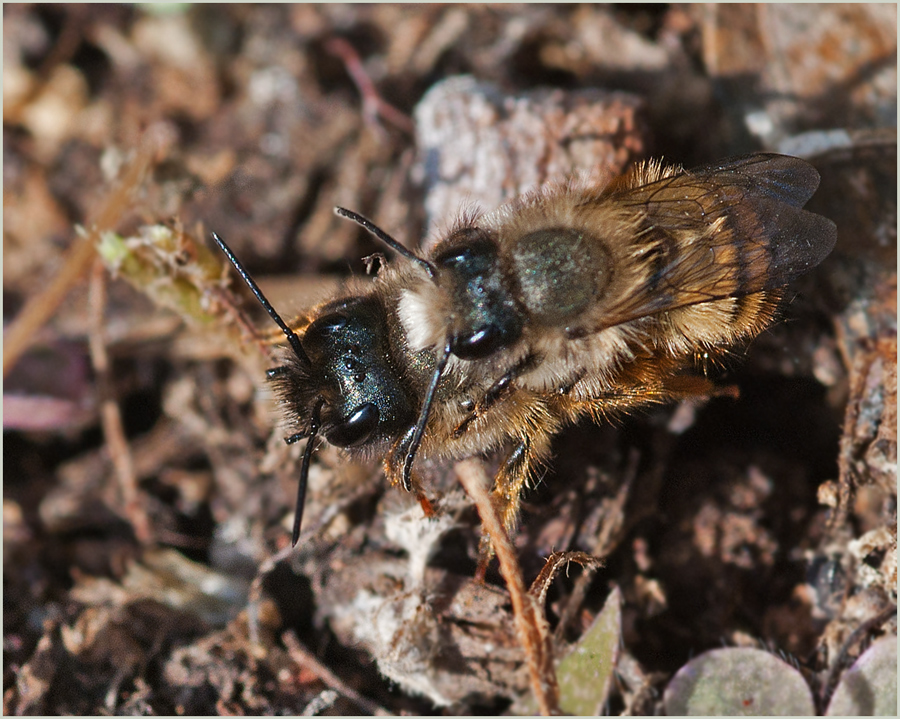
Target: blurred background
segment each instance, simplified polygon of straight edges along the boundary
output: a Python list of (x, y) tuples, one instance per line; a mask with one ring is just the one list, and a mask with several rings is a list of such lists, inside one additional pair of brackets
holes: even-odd
[[(492, 713), (527, 710), (528, 683), (503, 583), (493, 570), (484, 584), (473, 582), (479, 523), (446, 467), (427, 468), (434, 490), (453, 511), (424, 576), (411, 577), (397, 527), (411, 500), (385, 483), (377, 465), (349, 466), (333, 448), (316, 452), (303, 541), (288, 551), (299, 450), (283, 446), (284, 424), (263, 379), (273, 359), (268, 321), (207, 240), (213, 229), (226, 239), (286, 318), (367, 275), (365, 257), (384, 251), (363, 230), (333, 214), (335, 204), (364, 213), (409, 247), (426, 246), (467, 202), (486, 209), (544, 181), (582, 170), (606, 181), (639, 159), (658, 156), (687, 167), (758, 149), (801, 155), (820, 170), (823, 185), (808, 207), (838, 222), (838, 248), (822, 266), (791, 288), (782, 322), (740, 351), (717, 380), (740, 387), (740, 397), (654, 410), (609, 426), (578, 425), (556, 440), (552, 465), (526, 500), (517, 547), (528, 584), (553, 550), (578, 550), (602, 556), (607, 568), (557, 578), (546, 600), (558, 655), (577, 642), (616, 587), (618, 678), (592, 699), (608, 713), (659, 713), (668, 681), (691, 657), (716, 646), (760, 646), (790, 654), (809, 680), (821, 711), (844, 664), (863, 652), (865, 638), (897, 629), (878, 621), (896, 600), (896, 5), (883, 4), (777, 5), (363, 5), (9, 4), (3, 6), (4, 628), (4, 711), (24, 714), (179, 713)], [(360, 627), (393, 616), (381, 634)]]

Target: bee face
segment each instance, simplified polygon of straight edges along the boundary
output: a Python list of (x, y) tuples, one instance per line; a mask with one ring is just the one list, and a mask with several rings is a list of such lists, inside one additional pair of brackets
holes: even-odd
[(834, 223), (802, 209), (818, 186), (818, 173), (798, 158), (766, 154), (741, 157), (689, 171), (648, 163), (606, 186), (557, 185), (525, 197), (484, 216), (463, 221), (425, 258), (416, 256), (363, 217), (338, 207), (336, 212), (359, 223), (401, 255), (400, 264), (382, 271), (371, 291), (330, 303), (311, 312), (301, 337), (283, 322), (227, 247), (215, 238), (289, 341), (294, 356), (270, 376), (302, 431), (290, 439), (311, 437), (304, 454), (294, 536), (295, 543), (313, 442), (319, 430), (334, 445), (358, 450), (386, 447), (385, 470), (391, 481), (413, 489), (412, 466), (419, 448), (435, 458), (458, 458), (507, 446), (493, 494), (509, 529), (516, 520), (520, 491), (533, 471), (549, 455), (550, 439), (564, 424), (710, 391), (708, 381), (684, 376), (698, 357), (717, 358), (735, 343), (753, 338), (773, 321), (784, 285), (825, 259), (837, 241)]
[(328, 442), (340, 447), (358, 447), (385, 441), (414, 421), (417, 412), (414, 403), (391, 361), (384, 307), (373, 296), (364, 296), (335, 301), (321, 308), (299, 338), (309, 360), (309, 364), (292, 360), (283, 371), (271, 375), (277, 391), (296, 417), (310, 417), (313, 406), (320, 405), (322, 430)]

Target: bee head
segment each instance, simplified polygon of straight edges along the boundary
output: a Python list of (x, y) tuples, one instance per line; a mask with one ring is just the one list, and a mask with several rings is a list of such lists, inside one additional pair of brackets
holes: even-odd
[[(333, 302), (321, 308), (300, 338), (306, 359), (291, 356), (285, 366), (268, 372), (282, 400), (301, 421), (313, 420), (318, 406), (319, 426), (328, 442), (339, 447), (352, 448), (375, 444), (395, 435), (399, 429), (410, 424), (416, 418), (412, 403), (403, 384), (390, 359), (386, 320), (382, 306), (375, 298), (363, 296)], [(311, 434), (311, 428), (300, 432), (298, 438)]]
[(300, 431), (285, 439), (289, 443), (308, 438), (301, 465), (292, 542), (296, 544), (299, 538), (310, 461), (317, 434), (321, 432), (330, 443), (343, 447), (362, 447), (386, 440), (404, 426), (412, 425), (417, 413), (400, 377), (390, 360), (386, 317), (382, 305), (373, 297), (360, 296), (330, 303), (320, 309), (301, 337), (290, 328), (268, 301), (232, 251), (214, 232), (213, 238), (270, 316), (284, 332), (291, 350), (287, 363), (268, 372), (279, 394), (302, 424)]

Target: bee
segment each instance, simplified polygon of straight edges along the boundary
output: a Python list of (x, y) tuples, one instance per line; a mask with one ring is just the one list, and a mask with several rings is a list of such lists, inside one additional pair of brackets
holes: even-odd
[(382, 456), (387, 479), (415, 492), (427, 513), (431, 506), (412, 469), (416, 458), (453, 459), (505, 450), (491, 495), (508, 530), (514, 529), (523, 488), (550, 453), (550, 440), (565, 426), (587, 416), (596, 421), (630, 409), (711, 392), (712, 384), (695, 370), (697, 364), (721, 358), (733, 345), (750, 340), (773, 322), (787, 283), (822, 262), (836, 243), (836, 227), (829, 219), (802, 209), (820, 184), (818, 172), (801, 158), (756, 153), (689, 170), (646, 161), (604, 187), (574, 180), (549, 186), (512, 201), (487, 214), (463, 216), (425, 257), (413, 253), (363, 216), (340, 207), (335, 212), (356, 222), (397, 253), (366, 289), (346, 293), (307, 312), (290, 325), (280, 317), (227, 245), (214, 233), (215, 240), (288, 341), (284, 364), (267, 372), (297, 431), (285, 441), (308, 440), (302, 458), (292, 542), (299, 538), (307, 478), (314, 445), (318, 436), (356, 456)]

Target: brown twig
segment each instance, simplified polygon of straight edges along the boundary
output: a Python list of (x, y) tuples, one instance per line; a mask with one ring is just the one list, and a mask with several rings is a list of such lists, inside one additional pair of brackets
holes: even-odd
[(302, 645), (296, 635), (291, 629), (282, 633), (282, 639), (291, 658), (299, 665), (310, 670), (329, 687), (349, 698), (365, 711), (375, 716), (391, 716), (392, 714), (376, 703), (362, 696), (344, 682)]
[(548, 589), (556, 575), (563, 566), (567, 567), (570, 562), (575, 562), (587, 570), (593, 571), (605, 565), (602, 560), (585, 552), (577, 551), (562, 551), (552, 553), (547, 559), (543, 568), (529, 589), (529, 593), (542, 608), (545, 603)]
[(137, 539), (142, 545), (148, 543), (151, 537), (150, 524), (139, 497), (137, 478), (130, 449), (125, 434), (120, 409), (115, 399), (111, 377), (104, 322), (104, 310), (106, 303), (106, 271), (100, 259), (95, 259), (89, 287), (90, 330), (89, 335), (89, 348), (92, 364), (97, 376), (98, 393), (100, 398), (101, 422), (106, 443), (118, 482), (120, 506), (123, 515), (133, 528)]
[(328, 52), (337, 57), (343, 62), (347, 71), (360, 93), (363, 105), (363, 115), (368, 125), (377, 126), (377, 120), (379, 116), (410, 135), (414, 133), (414, 123), (408, 116), (382, 98), (364, 68), (359, 56), (351, 44), (342, 38), (336, 37), (327, 41), (325, 48)]
[(32, 342), (35, 334), (53, 315), (66, 296), (88, 269), (95, 254), (95, 248), (101, 233), (114, 228), (127, 208), (132, 192), (138, 188), (149, 169), (163, 151), (167, 143), (162, 133), (151, 130), (146, 133), (136, 156), (127, 168), (115, 190), (107, 197), (85, 235), (75, 239), (61, 269), (46, 288), (30, 298), (4, 334), (3, 351), (3, 376), (5, 377)]
[(68, 6), (64, 21), (56, 41), (34, 74), (35, 80), (25, 93), (9, 102), (4, 102), (4, 121), (13, 124), (20, 122), (24, 111), (44, 90), (53, 70), (73, 57), (85, 35), (85, 7), (74, 3)]
[(500, 571), (509, 589), (518, 636), (526, 656), (532, 687), (540, 712), (547, 716), (559, 713), (559, 693), (547, 624), (533, 597), (527, 592), (512, 544), (487, 490), (490, 482), (482, 464), (476, 460), (470, 459), (458, 463), (454, 469), (465, 490), (475, 503), (482, 521), (483, 529), (487, 531), (500, 565)]

